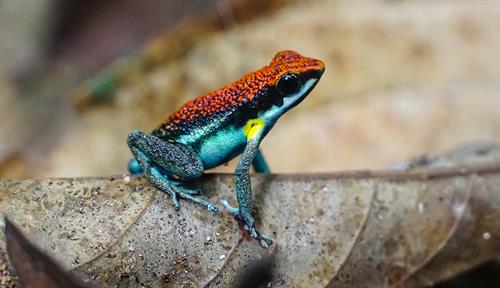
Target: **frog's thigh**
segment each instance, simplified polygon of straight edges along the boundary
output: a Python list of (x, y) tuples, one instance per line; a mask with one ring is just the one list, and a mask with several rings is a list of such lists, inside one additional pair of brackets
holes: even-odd
[(130, 148), (134, 148), (140, 151), (147, 159), (151, 166), (158, 167), (167, 177), (178, 180), (188, 180), (195, 179), (203, 175), (204, 168), (200, 157), (191, 147), (178, 143), (171, 143), (163, 140), (155, 136), (138, 131), (133, 131), (128, 135), (127, 142)]

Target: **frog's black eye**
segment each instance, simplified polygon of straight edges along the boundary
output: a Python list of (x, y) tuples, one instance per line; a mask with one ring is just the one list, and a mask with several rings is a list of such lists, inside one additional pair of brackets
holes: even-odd
[(285, 97), (294, 94), (299, 91), (301, 84), (302, 84), (300, 80), (295, 74), (287, 73), (282, 76), (278, 81), (276, 85), (277, 88)]

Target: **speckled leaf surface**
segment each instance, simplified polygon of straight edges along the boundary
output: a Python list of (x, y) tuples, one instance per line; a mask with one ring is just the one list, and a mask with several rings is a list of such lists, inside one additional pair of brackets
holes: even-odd
[[(494, 220), (500, 218), (500, 162), (486, 164), (445, 168), (440, 167), (403, 173), (391, 172), (362, 172), (308, 175), (254, 175), (252, 179), (256, 197), (257, 224), (276, 241), (269, 249), (261, 248), (256, 241), (249, 239), (235, 220), (227, 213), (214, 214), (184, 201), (178, 213), (172, 207), (169, 197), (150, 188), (142, 178), (131, 177), (29, 180), (1, 180), (0, 210), (11, 218), (34, 242), (64, 265), (97, 282), (112, 286), (134, 287), (140, 285), (156, 287), (231, 287), (236, 282), (235, 276), (251, 262), (271, 254), (276, 258), (273, 287), (389, 287), (404, 284), (417, 287), (443, 279), (492, 257), (500, 251), (500, 224)], [(217, 202), (224, 196), (235, 203), (233, 175), (211, 174), (193, 185), (201, 186), (210, 200)], [(1, 246), (4, 250), (4, 239), (0, 238)]]
[[(87, 262), (101, 254), (118, 240), (143, 213), (153, 195), (153, 189), (139, 186), (146, 183), (135, 180), (128, 185), (121, 181), (112, 179), (100, 179), (87, 180), (77, 179), (58, 179), (5, 181), (0, 183), (1, 196), (0, 201), (0, 211), (11, 218), (22, 230), (28, 232), (29, 237), (42, 245), (50, 255), (54, 255), (65, 267), (70, 268), (77, 264)], [(140, 191), (134, 191), (137, 187), (141, 187)]]

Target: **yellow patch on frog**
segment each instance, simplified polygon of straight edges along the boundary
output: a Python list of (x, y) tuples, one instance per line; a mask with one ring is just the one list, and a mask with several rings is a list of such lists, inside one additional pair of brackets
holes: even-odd
[(247, 141), (248, 140), (254, 137), (254, 135), (261, 131), (264, 127), (264, 120), (259, 118), (255, 118), (257, 119), (249, 119), (243, 128), (244, 135), (247, 137)]

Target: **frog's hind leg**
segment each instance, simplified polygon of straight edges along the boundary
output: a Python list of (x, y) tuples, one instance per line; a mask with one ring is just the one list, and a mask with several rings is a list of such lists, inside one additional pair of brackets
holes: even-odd
[(180, 197), (204, 206), (209, 210), (214, 212), (218, 212), (218, 208), (211, 203), (197, 196), (202, 192), (198, 190), (190, 190), (180, 186), (179, 181), (187, 181), (202, 177), (204, 169), (203, 164), (197, 153), (187, 146), (177, 143), (170, 143), (152, 135), (143, 133), (139, 131), (133, 131), (128, 135), (127, 142), (136, 160), (138, 165), (152, 185), (161, 190), (171, 195), (175, 209), (179, 211), (180, 207), (177, 197)]

